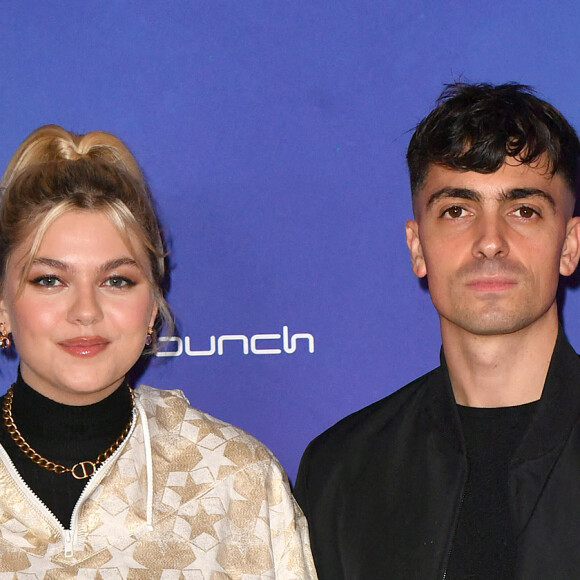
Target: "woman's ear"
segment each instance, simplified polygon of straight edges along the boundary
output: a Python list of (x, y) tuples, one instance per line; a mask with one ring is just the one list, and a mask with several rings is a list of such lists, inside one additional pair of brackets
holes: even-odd
[(0, 323), (3, 323), (5, 331), (9, 334), (11, 331), (11, 325), (9, 313), (6, 307), (5, 300), (0, 296)]
[(153, 309), (149, 324), (149, 327), (154, 327), (156, 318), (157, 318), (158, 310), (159, 310), (157, 301), (155, 301), (153, 308)]

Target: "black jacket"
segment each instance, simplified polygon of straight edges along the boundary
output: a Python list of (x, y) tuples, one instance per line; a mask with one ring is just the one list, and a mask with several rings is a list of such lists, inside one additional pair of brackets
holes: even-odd
[[(384, 399), (344, 419), (315, 439), (308, 447), (302, 459), (295, 487), (295, 494), (309, 521), (314, 557), (320, 580), (443, 579), (467, 476), (467, 464), (461, 427), (443, 356), (441, 366)], [(561, 332), (553, 354), (542, 396), (532, 421), (510, 465), (509, 486), (513, 523), (517, 538), (517, 578), (523, 580), (579, 579), (580, 573), (580, 360)]]

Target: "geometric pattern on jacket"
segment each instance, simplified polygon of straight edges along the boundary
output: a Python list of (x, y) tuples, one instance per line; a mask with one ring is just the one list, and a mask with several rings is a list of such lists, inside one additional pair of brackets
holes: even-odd
[(87, 484), (73, 513), (70, 530), (66, 530), (22, 481), (4, 450), (0, 445), (0, 579), (90, 580), (139, 579), (180, 580), (316, 580), (311, 556), (306, 521), (292, 495), (285, 473), (274, 456), (265, 446), (243, 431), (191, 407), (181, 390), (157, 390), (143, 385), (135, 389), (136, 402), (132, 429), (124, 443), (100, 468)]

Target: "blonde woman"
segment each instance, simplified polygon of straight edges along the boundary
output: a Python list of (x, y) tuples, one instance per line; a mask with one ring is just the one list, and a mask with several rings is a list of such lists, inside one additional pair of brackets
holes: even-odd
[(3, 399), (3, 426), (0, 431), (0, 572), (22, 572), (28, 578), (159, 578), (239, 579), (246, 578), (314, 579), (306, 523), (289, 490), (287, 479), (274, 456), (261, 444), (243, 431), (192, 408), (180, 390), (163, 391), (146, 386), (131, 387), (125, 377), (142, 354), (155, 348), (156, 334), (171, 318), (163, 294), (165, 249), (148, 187), (133, 155), (119, 139), (101, 131), (77, 136), (53, 124), (36, 129), (18, 148), (2, 179), (0, 213), (0, 347), (15, 347), (19, 356), (19, 372)]

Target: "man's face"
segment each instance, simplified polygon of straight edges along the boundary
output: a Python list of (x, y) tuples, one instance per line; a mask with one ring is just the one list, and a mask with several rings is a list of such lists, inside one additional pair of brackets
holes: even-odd
[(463, 172), (432, 165), (414, 203), (415, 219), (407, 222), (406, 231), (414, 272), (419, 277), (428, 276), (430, 295), (441, 319), (442, 331), (454, 329), (480, 335), (507, 334), (526, 328), (547, 316), (556, 316), (556, 294), (559, 276), (572, 274), (578, 262), (580, 218), (572, 218), (574, 199), (564, 179), (559, 175), (551, 176), (544, 162), (532, 166), (519, 164), (508, 157), (505, 164), (495, 173), (485, 174), (469, 171)]

